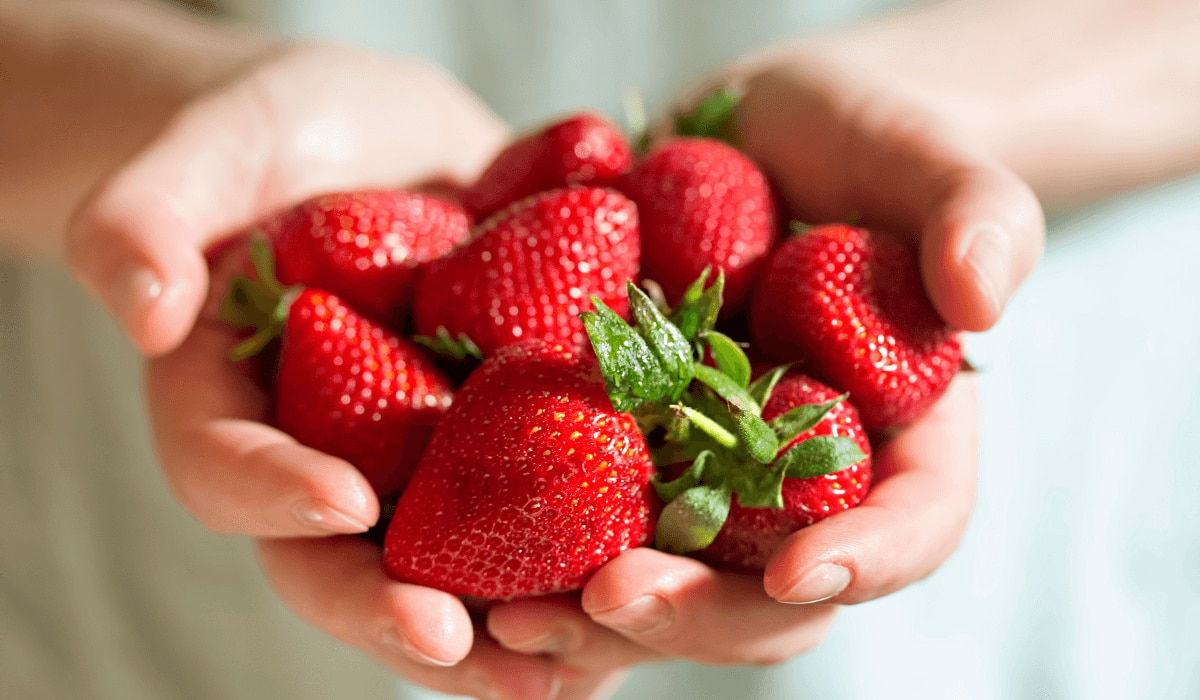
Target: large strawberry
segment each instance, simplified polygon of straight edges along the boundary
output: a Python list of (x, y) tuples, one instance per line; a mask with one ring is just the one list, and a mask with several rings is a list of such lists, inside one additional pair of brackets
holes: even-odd
[(629, 308), (623, 283), (637, 275), (640, 255), (637, 214), (634, 204), (616, 191), (589, 187), (576, 187), (535, 194), (489, 220), (478, 229), (473, 241), (431, 265), (422, 277), (414, 309), (416, 331), (425, 336), (438, 336), (440, 328), (456, 339), (465, 333), (487, 356), (504, 345), (530, 338), (573, 346), (584, 343), (583, 326), (577, 315), (591, 307), (589, 296), (594, 294), (622, 314)]
[(642, 237), (643, 276), (659, 283), (670, 303), (677, 303), (688, 286), (705, 268), (714, 267), (725, 272), (726, 311), (737, 311), (747, 299), (771, 249), (776, 227), (773, 200), (766, 177), (744, 154), (723, 142), (705, 138), (674, 138), (654, 148), (628, 175), (622, 189), (637, 203)]
[(789, 239), (774, 254), (753, 300), (750, 317), (755, 352), (779, 362), (803, 361), (805, 370), (851, 395), (865, 425), (873, 430), (905, 425), (923, 413), (942, 395), (962, 363), (961, 338), (938, 314), (927, 297), (921, 280), (915, 249), (890, 236), (847, 225), (838, 224), (815, 227)]
[(487, 599), (507, 599), (573, 590), (582, 587), (592, 572), (624, 550), (644, 544), (652, 537), (655, 497), (648, 483), (654, 471), (646, 445), (631, 415), (614, 410), (591, 353), (529, 341), (505, 347), (483, 363), (462, 386), (451, 409), (439, 425), (414, 478), (400, 500), (385, 541), (385, 567), (393, 577), (453, 593)]
[(591, 113), (580, 113), (554, 123), (518, 139), (502, 151), (465, 194), (464, 203), (475, 216), (481, 219), (514, 202), (542, 191), (573, 185), (614, 185), (632, 163), (632, 152), (625, 138), (617, 128), (604, 118)]
[(335, 293), (360, 312), (394, 327), (408, 310), (416, 284), (418, 269), (425, 263), (445, 255), (468, 237), (470, 224), (465, 211), (448, 201), (423, 193), (397, 189), (326, 194), (308, 200), (265, 222), (263, 226), (274, 242), (280, 280), (286, 284), (306, 284)]
[(301, 443), (350, 462), (362, 472), (383, 501), (395, 497), (407, 483), (431, 435), (434, 425), (451, 404), (452, 386), (416, 346), (356, 312), (335, 295), (315, 288), (283, 287), (273, 279), (266, 242), (253, 242), (258, 281), (236, 278), (223, 307), (223, 319), (236, 325), (258, 327), (258, 331), (231, 354), (237, 360), (256, 353), (275, 337), (281, 340), (274, 387), (274, 417), (277, 425)]

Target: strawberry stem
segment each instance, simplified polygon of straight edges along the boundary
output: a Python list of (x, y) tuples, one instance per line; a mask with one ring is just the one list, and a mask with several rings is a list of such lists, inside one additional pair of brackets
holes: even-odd
[(724, 448), (733, 449), (738, 446), (739, 441), (737, 436), (727, 430), (703, 413), (687, 406), (677, 404), (676, 409), (694, 425)]

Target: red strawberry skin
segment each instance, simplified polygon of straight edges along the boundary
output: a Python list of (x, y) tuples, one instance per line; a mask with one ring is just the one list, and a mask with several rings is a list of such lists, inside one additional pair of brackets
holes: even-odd
[(750, 317), (751, 335), (757, 351), (768, 358), (782, 362), (803, 361), (805, 370), (848, 392), (868, 429), (885, 429), (905, 425), (920, 416), (942, 395), (962, 363), (961, 337), (942, 320), (924, 292), (915, 249), (889, 236), (844, 224), (816, 227), (783, 243), (772, 258), (752, 305)]
[(472, 242), (430, 266), (421, 279), (414, 312), (417, 333), (432, 337), (442, 325), (455, 337), (465, 332), (487, 356), (507, 344), (530, 338), (581, 347), (586, 341), (580, 313), (591, 308), (590, 295), (594, 294), (619, 315), (628, 315), (626, 281), (637, 277), (640, 255), (636, 207), (628, 198), (614, 191), (587, 186), (549, 191), (528, 198), (482, 224)]
[(302, 290), (290, 306), (277, 369), (275, 415), (277, 426), (304, 444), (350, 462), (363, 473), (382, 500), (397, 496), (407, 483), (432, 434), (434, 425), (450, 406), (453, 387), (416, 346), (356, 313), (335, 295), (311, 288)]
[(304, 284), (333, 292), (361, 313), (394, 327), (408, 310), (416, 284), (419, 267), (446, 254), (469, 236), (470, 220), (459, 206), (431, 195), (403, 190), (377, 190), (329, 194), (309, 199), (264, 225), (274, 244), (278, 278), (286, 285)]
[(590, 184), (596, 186), (615, 185), (632, 164), (632, 152), (624, 136), (611, 122), (595, 114), (578, 113), (516, 140), (500, 153), (465, 194), (464, 202), (469, 211), (480, 220), (512, 203), (539, 192), (574, 185)]
[(658, 281), (671, 305), (677, 303), (688, 286), (709, 266), (723, 269), (726, 277), (724, 309), (727, 314), (738, 311), (747, 299), (772, 247), (776, 229), (775, 208), (767, 179), (757, 167), (738, 150), (716, 140), (700, 138), (676, 138), (657, 147), (629, 173), (622, 188), (638, 205), (642, 237), (644, 277)]
[(456, 594), (494, 600), (578, 590), (598, 567), (627, 549), (648, 543), (652, 536), (658, 501), (648, 483), (654, 470), (645, 441), (631, 415), (614, 411), (592, 355), (532, 341), (509, 346), (484, 362), (462, 386), (451, 409), (440, 424), (413, 479), (398, 504), (385, 541), (385, 568), (392, 577)]
[[(743, 507), (734, 499), (728, 519), (713, 543), (700, 553), (702, 558), (723, 566), (749, 571), (761, 572), (780, 543), (792, 533), (830, 516), (856, 506), (865, 498), (871, 483), (870, 444), (855, 409), (848, 401), (841, 401), (817, 425), (798, 436), (781, 450), (782, 454), (799, 442), (817, 436), (834, 436), (852, 438), (867, 457), (845, 469), (831, 474), (807, 478), (785, 478), (782, 489), (784, 504), (782, 509)], [(764, 407), (762, 418), (770, 420), (799, 405), (825, 403), (840, 395), (836, 391), (802, 374), (791, 372), (778, 383)]]

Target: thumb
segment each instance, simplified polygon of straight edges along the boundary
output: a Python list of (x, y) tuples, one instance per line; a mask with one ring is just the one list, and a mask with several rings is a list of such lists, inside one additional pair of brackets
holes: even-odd
[(959, 176), (949, 178), (933, 198), (924, 214), (920, 240), (920, 264), (928, 294), (941, 315), (956, 327), (971, 331), (984, 331), (996, 323), (1011, 296), (1036, 265), (1042, 254), (1044, 234), (1044, 218), (1039, 204), (1029, 187), (1012, 173), (998, 166), (978, 163), (959, 171)]
[(244, 91), (231, 91), (206, 100), (182, 111), (149, 146), (96, 190), (77, 210), (67, 231), (65, 256), (80, 282), (110, 310), (137, 346), (148, 355), (164, 354), (179, 345), (192, 327), (208, 291), (208, 272), (203, 250), (211, 243), (250, 224), (258, 211), (258, 198), (270, 156), (272, 134), (260, 102)]
[(815, 222), (843, 220), (854, 211), (870, 224), (894, 228), (913, 236), (920, 249), (922, 275), (931, 300), (948, 323), (963, 330), (982, 331), (996, 323), (1007, 301), (1040, 258), (1044, 232), (1042, 209), (1028, 185), (973, 144), (963, 139), (935, 115), (856, 76), (802, 66), (788, 65), (762, 72), (749, 80), (739, 109), (739, 131), (744, 148), (771, 174), (794, 213)]

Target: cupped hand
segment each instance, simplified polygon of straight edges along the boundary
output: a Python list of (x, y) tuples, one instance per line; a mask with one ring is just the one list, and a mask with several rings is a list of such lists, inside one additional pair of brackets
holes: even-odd
[(555, 679), (547, 661), (505, 650), (478, 636), (464, 606), (451, 595), (386, 579), (377, 546), (351, 537), (313, 537), (363, 532), (379, 519), (379, 503), (365, 479), (351, 465), (301, 445), (269, 425), (269, 403), (251, 365), (226, 360), (237, 333), (217, 320), (218, 303), (233, 273), (244, 269), (245, 247), (224, 244), (273, 211), (321, 192), (472, 178), (507, 139), (507, 127), (466, 90), (432, 66), (314, 44), (275, 51), (223, 86), (193, 99), (144, 150), (93, 193), (77, 213), (67, 240), (67, 256), (78, 277), (110, 310), (149, 359), (145, 388), (157, 452), (172, 489), (190, 513), (215, 531), (257, 535), (263, 567), (272, 583), (301, 616), (348, 643), (361, 647), (412, 680), (446, 692), (481, 695), (489, 687), (506, 697), (548, 696)]
[[(875, 486), (861, 506), (794, 533), (776, 552), (762, 578), (719, 572), (699, 562), (650, 550), (630, 551), (602, 568), (583, 591), (582, 609), (554, 601), (527, 601), (499, 607), (490, 614), (489, 631), (508, 649), (540, 653), (567, 668), (619, 667), (667, 657), (712, 664), (757, 664), (778, 662), (814, 648), (830, 626), (837, 605), (867, 601), (901, 589), (935, 571), (957, 547), (972, 511), (976, 486), (977, 394), (975, 377), (964, 372), (925, 416), (876, 446), (873, 457)], [(787, 212), (808, 224), (859, 218), (864, 224), (907, 233), (919, 248), (923, 278), (934, 305), (951, 325), (968, 331), (984, 331), (997, 321), (1006, 303), (1041, 256), (1044, 231), (1042, 210), (1029, 188), (1002, 165), (957, 136), (924, 109), (883, 86), (810, 55), (782, 54), (755, 63), (745, 74), (737, 119), (741, 146), (776, 182)]]

